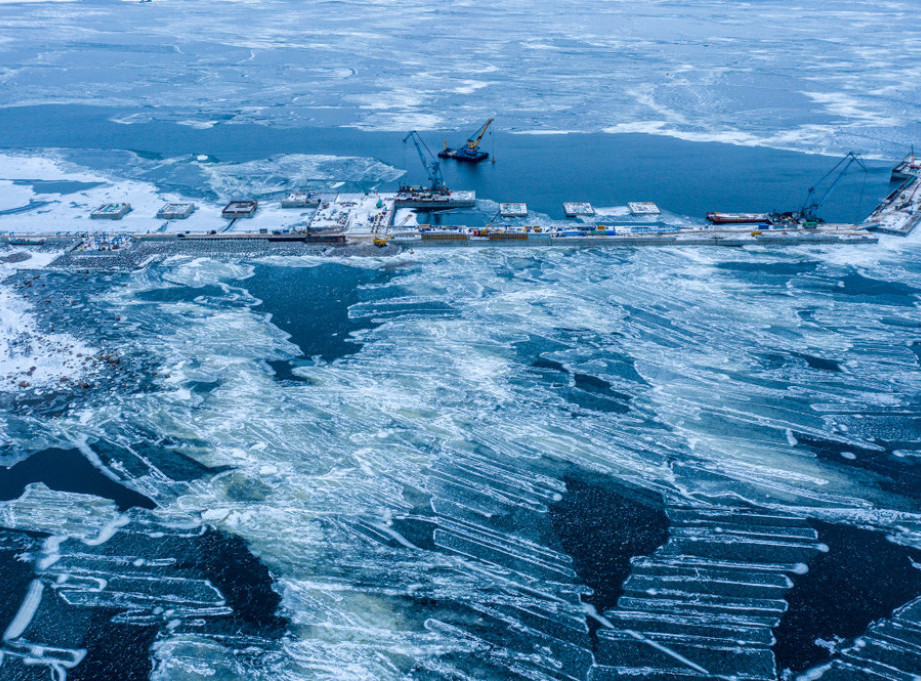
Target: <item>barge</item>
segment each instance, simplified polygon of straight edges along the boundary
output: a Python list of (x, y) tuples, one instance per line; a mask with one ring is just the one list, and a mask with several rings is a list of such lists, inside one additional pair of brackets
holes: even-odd
[(736, 213), (714, 212), (707, 212), (706, 219), (714, 224), (771, 224), (773, 220), (773, 216), (768, 213)]

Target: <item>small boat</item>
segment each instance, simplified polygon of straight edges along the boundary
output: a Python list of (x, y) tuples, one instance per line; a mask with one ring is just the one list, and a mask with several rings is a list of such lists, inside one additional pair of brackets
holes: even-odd
[(707, 212), (706, 219), (715, 224), (737, 224), (760, 223), (772, 224), (772, 215), (768, 213), (735, 213)]

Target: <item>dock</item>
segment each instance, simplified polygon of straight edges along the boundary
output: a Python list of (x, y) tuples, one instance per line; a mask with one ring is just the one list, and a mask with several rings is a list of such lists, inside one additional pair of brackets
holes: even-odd
[(97, 208), (90, 214), (90, 218), (96, 220), (102, 219), (113, 220), (120, 220), (132, 210), (131, 204), (127, 203), (108, 203), (102, 205)]
[(410, 187), (401, 187), (394, 199), (395, 206), (401, 208), (410, 208), (420, 210), (437, 210), (459, 208), (471, 208), (476, 206), (476, 197), (473, 191), (458, 191), (436, 192), (424, 188)]
[(252, 218), (255, 214), (258, 207), (258, 201), (252, 200), (236, 200), (228, 202), (221, 212), (222, 217), (234, 220), (241, 218)]
[[(175, 244), (197, 242), (219, 250), (222, 244), (290, 244), (294, 247), (367, 249), (371, 252), (392, 252), (393, 248), (442, 247), (514, 247), (773, 246), (874, 243), (884, 234), (907, 236), (921, 224), (921, 174), (909, 177), (860, 224), (829, 224), (813, 219), (764, 219), (762, 214), (712, 214), (710, 224), (689, 220), (656, 220), (660, 208), (651, 202), (632, 202), (600, 217), (589, 202), (565, 202), (565, 215), (581, 218), (555, 221), (530, 214), (525, 203), (501, 203), (498, 216), (484, 225), (434, 225), (428, 215), (434, 211), (478, 206), (474, 192), (404, 186), (394, 192), (310, 193), (297, 191), (267, 199), (238, 199), (221, 206), (212, 204), (201, 209), (177, 196), (127, 215), (129, 203), (110, 203), (100, 208), (105, 219), (118, 220), (118, 230), (93, 230), (85, 219), (86, 207), (61, 205), (60, 216), (42, 217), (14, 214), (0, 218), (0, 226), (21, 227), (0, 233), (0, 243), (60, 245), (85, 258), (100, 250), (110, 258), (134, 249), (140, 243)], [(58, 224), (59, 233), (30, 228)]]
[(526, 203), (500, 203), (499, 215), (504, 218), (508, 218), (527, 217), (528, 213), (528, 209)]
[(661, 212), (658, 206), (652, 202), (645, 201), (643, 202), (628, 202), (628, 208), (631, 214), (637, 216), (659, 215)]
[(921, 177), (921, 160), (916, 158), (913, 149), (899, 164), (894, 167), (891, 173), (890, 181), (900, 181), (911, 180), (912, 178)]
[(660, 246), (719, 246), (736, 247), (760, 245), (782, 246), (824, 244), (857, 244), (878, 242), (878, 237), (871, 232), (848, 225), (836, 225), (813, 229), (749, 230), (727, 229), (709, 229), (675, 230), (647, 233), (612, 228), (585, 230), (574, 230), (562, 228), (524, 228), (517, 230), (489, 231), (456, 226), (441, 228), (421, 224), (419, 233), (396, 234), (389, 242), (407, 248), (434, 246), (461, 246), (474, 247), (497, 246), (616, 247)]
[(168, 203), (161, 207), (156, 216), (159, 219), (169, 220), (188, 219), (196, 209), (195, 203)]
[(565, 202), (563, 205), (564, 214), (567, 218), (584, 217), (592, 217), (595, 213), (594, 209), (591, 203), (585, 202)]
[(883, 233), (904, 236), (909, 235), (918, 225), (921, 220), (921, 176), (911, 176), (889, 195), (884, 200), (871, 214), (863, 224), (865, 228)]

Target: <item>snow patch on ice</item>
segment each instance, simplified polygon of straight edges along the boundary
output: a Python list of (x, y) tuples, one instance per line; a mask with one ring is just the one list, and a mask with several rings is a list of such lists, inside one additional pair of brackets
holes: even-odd
[[(7, 279), (16, 272), (23, 269), (39, 271), (59, 255), (60, 251), (35, 250), (19, 247), (0, 247), (0, 392), (30, 390), (39, 391), (72, 383), (89, 373), (86, 365), (78, 355), (89, 356), (95, 353), (94, 349), (68, 334), (41, 329), (34, 303), (24, 297), (23, 292), (31, 292), (33, 299), (38, 297), (37, 287), (42, 283), (40, 274), (27, 282), (31, 285), (17, 291)], [(17, 260), (19, 254), (30, 256), (24, 260)]]

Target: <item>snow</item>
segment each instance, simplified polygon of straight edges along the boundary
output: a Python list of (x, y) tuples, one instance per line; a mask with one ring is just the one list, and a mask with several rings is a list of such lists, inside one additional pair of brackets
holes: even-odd
[[(68, 334), (40, 329), (33, 303), (23, 297), (23, 292), (14, 290), (13, 286), (3, 281), (22, 269), (39, 271), (62, 252), (58, 251), (37, 250), (23, 247), (0, 247), (0, 393), (27, 389), (40, 391), (61, 386), (61, 379), (78, 380), (89, 372), (81, 358), (92, 355), (95, 350)], [(32, 285), (26, 289), (36, 296), (41, 274), (38, 279), (32, 279)], [(2, 262), (17, 254), (29, 255), (25, 261)]]
[(17, 84), (0, 90), (0, 106), (76, 103), (117, 107), (112, 118), (126, 124), (165, 119), (203, 130), (240, 122), (276, 126), (343, 125), (372, 130), (473, 129), (498, 112), (502, 129), (530, 134), (559, 134), (568, 131), (636, 132), (836, 154), (855, 148), (868, 157), (901, 154), (921, 133), (914, 107), (921, 85), (921, 48), (914, 30), (917, 7), (907, 0), (879, 3), (838, 0), (789, 6), (775, 0), (744, 4), (689, 0), (679, 5), (661, 0), (645, 2), (573, 0), (560, 10), (550, 3), (525, 4), (518, 0), (438, 4), (417, 0), (394, 4), (371, 0), (351, 0), (333, 5), (296, 1), (157, 0), (153, 2), (0, 3), (0, 35), (5, 36), (3, 81)]
[[(30, 204), (30, 200), (40, 201), (33, 210), (0, 216), (0, 233), (32, 234), (81, 233), (146, 233), (187, 231), (194, 233), (265, 230), (269, 232), (304, 227), (314, 214), (314, 209), (281, 209), (280, 198), (284, 192), (313, 183), (330, 183), (332, 178), (360, 183), (370, 183), (399, 178), (402, 172), (373, 159), (324, 155), (290, 155), (239, 163), (213, 163), (206, 158), (166, 160), (162, 165), (166, 171), (181, 164), (200, 172), (201, 184), (198, 190), (208, 190), (208, 197), (195, 197), (160, 189), (155, 182), (131, 178), (130, 173), (141, 176), (161, 168), (132, 155), (122, 167), (116, 166), (104, 172), (84, 167), (59, 150), (50, 149), (39, 152), (0, 152), (0, 211), (4, 205), (15, 208)], [(12, 180), (29, 180), (98, 183), (97, 186), (66, 194), (38, 193), (27, 185), (13, 185)], [(254, 198), (261, 200), (254, 218), (241, 219), (232, 224), (220, 216), (227, 199)], [(92, 220), (89, 214), (104, 203), (129, 203), (133, 210), (120, 220)], [(168, 221), (156, 218), (156, 214), (165, 203), (194, 203), (198, 209), (186, 219)]]

